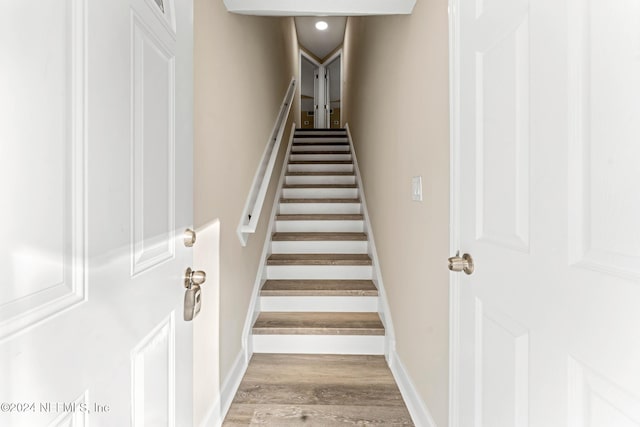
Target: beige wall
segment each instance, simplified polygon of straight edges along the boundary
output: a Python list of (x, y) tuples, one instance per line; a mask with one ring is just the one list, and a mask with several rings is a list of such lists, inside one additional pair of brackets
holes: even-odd
[[(365, 193), (396, 335), (398, 354), (438, 425), (448, 425), (448, 273), (446, 266), (449, 243), (448, 225), (449, 221), (448, 46), (447, 0), (419, 0), (411, 16), (349, 18), (345, 41), (345, 91), (343, 105), (346, 122), (350, 125), (363, 178)], [(411, 176), (422, 175), (424, 202), (411, 201)]]
[[(208, 224), (219, 230), (219, 270), (217, 274), (218, 290), (214, 282), (203, 285), (203, 314), (194, 324), (194, 368), (196, 373), (205, 371), (198, 364), (219, 364), (219, 382), (224, 381), (241, 350), (241, 337), (259, 262), (282, 160), (276, 163), (270, 190), (266, 197), (257, 232), (250, 238), (247, 247), (241, 247), (236, 230), (252, 181), (290, 79), (298, 73), (297, 40), (292, 18), (251, 17), (229, 14), (220, 0), (195, 0), (194, 12), (195, 120), (194, 178), (195, 226), (201, 228)], [(195, 374), (194, 422), (198, 425), (219, 394), (217, 381), (212, 373), (206, 378)], [(247, 126), (247, 110), (255, 112)], [(216, 350), (215, 337), (219, 335), (219, 358)], [(219, 300), (219, 313), (210, 309)], [(282, 156), (286, 143), (282, 144)]]

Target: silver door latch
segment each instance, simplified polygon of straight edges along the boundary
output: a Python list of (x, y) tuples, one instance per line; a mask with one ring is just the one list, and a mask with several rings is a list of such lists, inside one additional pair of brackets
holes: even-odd
[(448, 258), (449, 266), (448, 265), (449, 270), (456, 272), (464, 271), (468, 276), (474, 272), (474, 264), (473, 259), (470, 254), (465, 253), (460, 258), (459, 253), (455, 256)]

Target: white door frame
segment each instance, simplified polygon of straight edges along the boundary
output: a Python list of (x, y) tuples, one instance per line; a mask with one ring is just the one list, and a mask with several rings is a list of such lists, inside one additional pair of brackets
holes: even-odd
[[(449, 75), (450, 93), (449, 97), (450, 109), (450, 226), (449, 254), (453, 255), (460, 250), (460, 227), (461, 223), (460, 202), (460, 142), (459, 133), (460, 111), (460, 57), (459, 8), (460, 0), (449, 0), (448, 12), (449, 30)], [(450, 273), (449, 280), (449, 421), (450, 427), (459, 427), (459, 395), (460, 391), (459, 376), (460, 335), (459, 312), (460, 274)]]
[[(320, 69), (320, 73), (330, 64), (339, 57), (340, 59), (340, 92), (341, 96), (340, 119), (341, 127), (343, 123), (343, 116), (342, 101), (344, 74), (344, 62), (342, 59), (343, 49), (341, 48), (337, 50), (321, 63), (302, 49), (299, 49), (298, 80), (300, 83), (297, 97), (299, 117), (298, 118), (298, 123), (302, 124), (302, 113), (301, 109), (302, 101), (302, 62), (303, 58), (307, 60)], [(329, 98), (328, 107), (330, 110), (330, 100)], [(316, 123), (317, 118), (314, 116), (314, 123)], [(327, 127), (331, 128), (329, 122)]]
[[(333, 62), (339, 58), (340, 58), (340, 126), (343, 126), (343, 117), (342, 98), (344, 91), (343, 92), (344, 72), (344, 62), (342, 59), (343, 49), (342, 47), (337, 50), (329, 57), (322, 64), (328, 66)], [(331, 101), (329, 98), (329, 108), (331, 108)], [(329, 127), (332, 125), (329, 123)]]
[[(302, 124), (302, 76), (302, 64), (303, 58), (310, 62), (316, 67), (321, 68), (322, 64), (302, 49), (299, 49), (299, 53), (298, 82), (300, 82), (299, 86), (297, 99), (298, 105), (298, 114), (299, 112), (298, 123)], [(314, 128), (315, 126), (316, 117), (314, 115)]]

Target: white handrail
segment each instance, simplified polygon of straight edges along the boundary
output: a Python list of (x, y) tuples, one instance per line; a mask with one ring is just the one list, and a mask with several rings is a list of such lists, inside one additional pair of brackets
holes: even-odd
[(242, 246), (246, 246), (250, 234), (255, 233), (257, 227), (264, 201), (269, 185), (275, 162), (278, 155), (280, 145), (285, 129), (286, 122), (290, 112), (295, 92), (296, 81), (293, 77), (287, 90), (271, 134), (264, 151), (261, 161), (257, 170), (244, 208), (242, 212), (237, 232)]

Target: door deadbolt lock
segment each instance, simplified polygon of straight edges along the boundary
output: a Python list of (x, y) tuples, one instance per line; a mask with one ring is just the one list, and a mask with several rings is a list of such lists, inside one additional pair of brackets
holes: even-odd
[(472, 274), (474, 271), (474, 264), (473, 259), (470, 254), (464, 253), (461, 258), (458, 253), (457, 255), (448, 259), (449, 265), (448, 267), (450, 271), (458, 272), (462, 271), (468, 275)]
[(186, 289), (190, 289), (194, 284), (199, 286), (206, 282), (206, 272), (199, 270), (193, 270), (189, 267), (185, 272), (184, 281), (184, 285)]
[(184, 231), (183, 236), (183, 242), (186, 248), (187, 247), (193, 247), (196, 241), (196, 233), (192, 229), (188, 228)]

